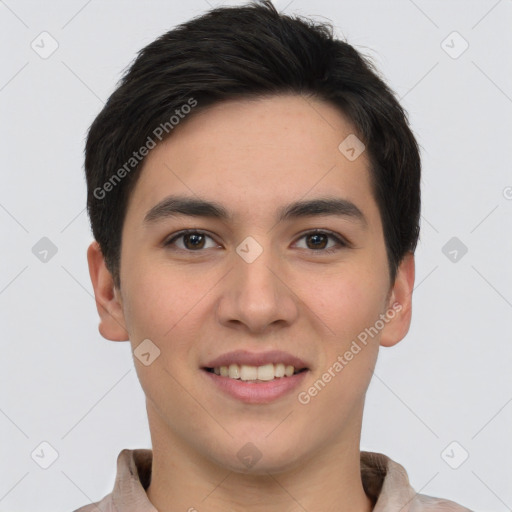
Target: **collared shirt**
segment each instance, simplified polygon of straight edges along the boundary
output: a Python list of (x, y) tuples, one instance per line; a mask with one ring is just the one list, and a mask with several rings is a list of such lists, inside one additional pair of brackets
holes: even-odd
[[(375, 504), (372, 512), (471, 512), (470, 510), (451, 501), (432, 497), (416, 493), (410, 485), (407, 473), (403, 467), (382, 453), (361, 451), (360, 455), (361, 465), (361, 474), (364, 491)], [(113, 491), (98, 502), (87, 505), (74, 512), (158, 512), (148, 498), (145, 490), (149, 487), (151, 478), (152, 450), (144, 449), (125, 449), (120, 452), (117, 461), (117, 473)]]

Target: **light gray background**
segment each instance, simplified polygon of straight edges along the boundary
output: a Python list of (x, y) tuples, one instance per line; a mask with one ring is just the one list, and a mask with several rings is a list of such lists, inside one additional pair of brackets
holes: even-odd
[[(404, 465), (417, 492), (449, 498), (478, 511), (512, 510), (512, 384), (510, 374), (512, 363), (512, 172), (512, 0), (451, 1), (280, 1), (275, 2), (281, 10), (333, 20), (339, 36), (344, 36), (359, 50), (371, 55), (408, 112), (423, 152), (423, 215), (421, 240), (417, 252), (417, 279), (412, 327), (408, 337), (394, 348), (382, 350), (367, 398), (361, 449), (383, 452)], [(112, 491), (116, 457), (122, 448), (150, 447), (143, 395), (137, 380), (128, 343), (114, 343), (101, 339), (86, 261), (86, 248), (92, 239), (85, 210), (86, 189), (83, 174), (84, 134), (136, 52), (171, 27), (221, 3), (206, 0), (156, 2), (81, 0), (47, 2), (0, 0), (1, 67), (0, 71), (1, 167), (0, 208), (0, 307), (2, 331), (0, 369), (0, 511), (70, 511)], [(30, 455), (45, 440), (60, 454), (48, 469), (42, 469)], [(59, 251), (44, 264), (31, 250), (42, 237), (48, 237)], [(469, 248), (466, 254), (453, 263), (441, 250), (454, 235)], [(32, 41), (49, 49), (50, 40), (40, 41), (45, 30), (58, 42), (58, 49), (45, 60), (31, 48)], [(455, 59), (464, 42), (451, 32), (455, 31), (470, 44), (467, 50)], [(470, 457), (457, 469), (450, 468), (462, 459), (466, 450)], [(40, 462), (51, 453), (46, 447)]]

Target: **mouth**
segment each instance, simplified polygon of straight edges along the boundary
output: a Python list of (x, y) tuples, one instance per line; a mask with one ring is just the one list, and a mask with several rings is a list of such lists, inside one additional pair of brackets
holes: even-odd
[(308, 370), (308, 368), (296, 368), (292, 365), (286, 365), (283, 363), (269, 363), (261, 366), (243, 365), (233, 364), (213, 367), (204, 367), (203, 370), (221, 377), (248, 382), (256, 383), (261, 382), (267, 382), (279, 379), (288, 378)]
[(293, 390), (297, 388), (311, 370), (307, 364), (300, 359), (282, 351), (273, 351), (262, 353), (253, 353), (246, 351), (237, 351), (220, 356), (201, 368), (201, 373), (208, 379), (209, 389), (214, 385), (213, 389), (221, 391), (225, 395), (240, 401), (251, 404), (266, 404), (290, 394)]

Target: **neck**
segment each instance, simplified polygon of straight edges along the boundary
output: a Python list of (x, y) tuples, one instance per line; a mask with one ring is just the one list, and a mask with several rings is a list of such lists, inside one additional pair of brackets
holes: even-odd
[(291, 467), (274, 471), (270, 468), (255, 472), (241, 473), (216, 462), (196, 447), (184, 442), (163, 424), (157, 414), (148, 407), (153, 450), (152, 477), (147, 493), (149, 499), (160, 512), (196, 511), (221, 512), (228, 510), (235, 512), (292, 512), (307, 510), (320, 510), (328, 512), (371, 512), (373, 504), (364, 491), (361, 478), (359, 444), (360, 430), (355, 424), (352, 437), (344, 435), (343, 440), (320, 447), (312, 455), (300, 457)]

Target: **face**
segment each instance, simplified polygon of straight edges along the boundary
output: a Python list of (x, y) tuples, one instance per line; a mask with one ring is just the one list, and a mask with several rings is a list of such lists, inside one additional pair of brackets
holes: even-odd
[[(122, 235), (120, 278), (121, 290), (102, 298), (99, 282), (106, 272), (100, 263), (91, 273), (99, 303), (104, 299), (101, 333), (109, 339), (124, 339), (119, 327), (124, 324), (135, 353), (142, 341), (147, 365), (134, 358), (140, 382), (146, 394), (151, 432), (172, 444), (187, 447), (197, 455), (234, 471), (284, 471), (344, 443), (358, 443), (364, 398), (377, 357), (379, 345), (391, 345), (403, 338), (409, 326), (413, 268), (412, 256), (404, 259), (394, 283), (390, 283), (382, 223), (371, 189), (368, 159), (364, 151), (355, 161), (337, 148), (354, 130), (338, 110), (324, 102), (291, 95), (252, 100), (223, 102), (195, 115), (178, 127), (171, 137), (150, 152), (128, 205)], [(258, 457), (262, 457), (252, 469), (243, 454)]]

